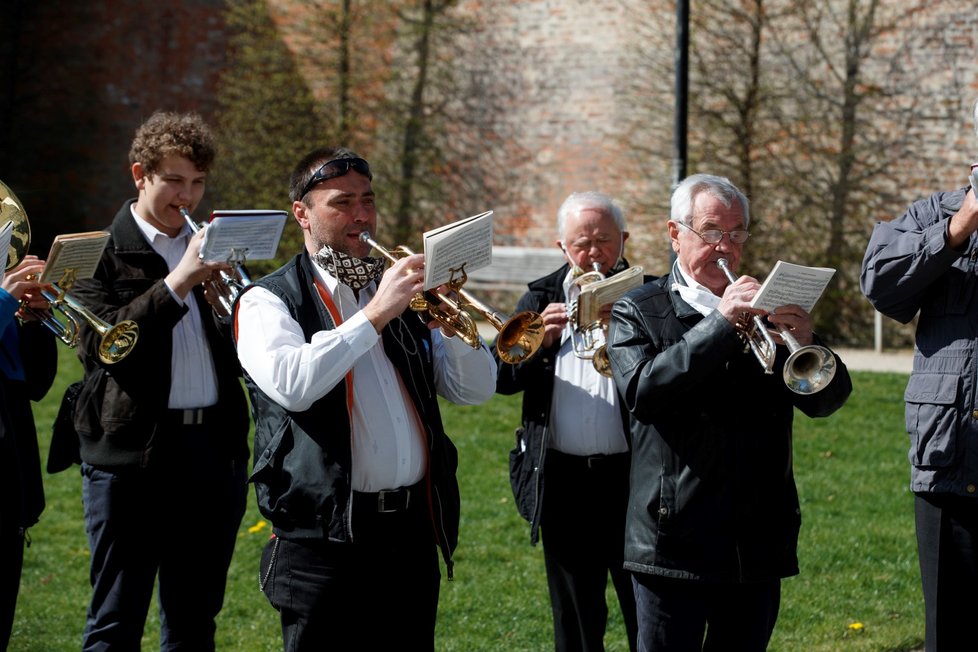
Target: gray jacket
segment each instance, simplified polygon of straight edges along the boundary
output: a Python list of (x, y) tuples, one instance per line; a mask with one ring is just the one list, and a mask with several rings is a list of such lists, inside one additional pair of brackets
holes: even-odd
[(860, 288), (879, 312), (907, 324), (919, 313), (912, 375), (905, 390), (906, 429), (910, 436), (911, 489), (916, 492), (936, 492), (974, 495), (978, 486), (978, 410), (976, 404), (976, 339), (978, 335), (978, 301), (976, 275), (978, 239), (974, 233), (962, 250), (954, 250), (947, 244), (947, 221), (962, 206), (966, 189), (940, 193), (914, 203), (900, 218), (876, 224), (863, 261)]

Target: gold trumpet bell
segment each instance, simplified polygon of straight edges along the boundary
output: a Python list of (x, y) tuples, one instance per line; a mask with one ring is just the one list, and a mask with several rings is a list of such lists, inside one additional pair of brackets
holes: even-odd
[(511, 364), (515, 364), (532, 356), (540, 347), (544, 338), (544, 325), (542, 316), (535, 312), (525, 311), (510, 317), (499, 329), (496, 344), (497, 353), (504, 362)]
[(30, 225), (23, 205), (10, 188), (0, 181), (0, 227), (5, 226), (8, 221), (13, 223), (11, 238), (8, 250), (5, 270), (9, 271), (19, 264), (29, 250), (31, 238)]

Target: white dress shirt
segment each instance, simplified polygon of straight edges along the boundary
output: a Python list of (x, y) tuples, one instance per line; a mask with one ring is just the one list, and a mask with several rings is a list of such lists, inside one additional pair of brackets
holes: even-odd
[[(602, 375), (594, 368), (591, 360), (578, 358), (573, 351), (572, 326), (569, 321), (561, 336), (561, 344), (555, 361), (555, 373), (550, 420), (552, 431), (549, 446), (567, 454), (582, 456), (628, 452), (628, 443), (622, 422), (617, 391), (613, 379)], [(573, 275), (569, 273), (564, 282), (565, 295), (569, 303), (579, 295), (580, 287), (573, 283)]]
[[(299, 323), (292, 318), (282, 300), (263, 287), (250, 288), (239, 300), (236, 319), (238, 355), (243, 368), (269, 398), (290, 411), (304, 411), (343, 381), (351, 368), (353, 377), (352, 444), (352, 489), (371, 492), (413, 485), (423, 477), (427, 467), (425, 436), (416, 411), (404, 384), (413, 380), (401, 377), (385, 354), (381, 338), (361, 310), (376, 292), (376, 283), (359, 291), (359, 302), (351, 290), (314, 264), (315, 273), (331, 295), (343, 321), (334, 329), (316, 332), (307, 344)], [(463, 405), (483, 403), (495, 393), (495, 362), (485, 345), (475, 350), (456, 337), (445, 339), (437, 328), (432, 334), (434, 385), (439, 396)], [(410, 350), (418, 343), (406, 332), (401, 344)]]
[[(189, 308), (172, 332), (171, 380), (168, 407), (175, 409), (207, 407), (217, 403), (218, 395), (216, 373), (210, 349), (204, 332), (199, 309), (196, 301), (189, 293), (186, 301), (176, 295), (171, 287), (166, 285), (175, 300)], [(191, 236), (189, 226), (185, 225), (178, 235), (172, 238), (154, 227), (137, 214), (133, 204), (131, 208), (135, 222), (152, 248), (166, 261), (168, 270), (172, 271), (183, 257)]]

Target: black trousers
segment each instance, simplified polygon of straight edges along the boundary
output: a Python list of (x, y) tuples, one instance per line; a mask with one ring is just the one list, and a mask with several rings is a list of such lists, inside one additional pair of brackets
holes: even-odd
[(16, 526), (17, 519), (13, 518), (6, 519), (0, 518), (0, 651), (7, 650), (14, 620), (23, 564), (25, 542), (25, 538), (20, 528)]
[(260, 575), (262, 589), (270, 603), (279, 611), (285, 652), (319, 652), (361, 650), (365, 652), (394, 650), (433, 651), (440, 576), (438, 553), (428, 509), (426, 493), (423, 486), (411, 491), (410, 500), (378, 500), (375, 494), (355, 494), (351, 518), (354, 540), (345, 542), (274, 537), (266, 546), (261, 560)]
[(161, 622), (161, 651), (214, 651), (215, 619), (223, 605), (227, 572), (246, 505), (246, 463), (228, 461), (226, 453), (216, 450), (206, 426), (174, 426), (157, 435), (167, 438), (167, 449), (151, 468), (100, 469), (82, 464), (84, 515), (91, 553), (91, 580), (93, 588), (84, 635), (83, 650), (138, 650), (157, 575), (159, 580), (158, 594)]
[(925, 648), (927, 652), (938, 652), (962, 649), (962, 642), (972, 640), (974, 635), (973, 619), (978, 613), (978, 499), (950, 494), (920, 494), (915, 495), (915, 515), (918, 552), (925, 608)]
[(641, 573), (633, 573), (633, 581), (639, 619), (639, 652), (762, 652), (766, 650), (777, 619), (780, 605), (780, 580), (756, 583), (711, 583), (676, 579)]
[(588, 457), (573, 456), (547, 450), (541, 533), (554, 626), (555, 648), (558, 652), (591, 652), (604, 650), (603, 640), (607, 624), (608, 610), (605, 596), (609, 575), (614, 586), (624, 621), (630, 649), (634, 650), (637, 631), (634, 597), (629, 573), (623, 569), (625, 517), (627, 511), (629, 460), (628, 454)]

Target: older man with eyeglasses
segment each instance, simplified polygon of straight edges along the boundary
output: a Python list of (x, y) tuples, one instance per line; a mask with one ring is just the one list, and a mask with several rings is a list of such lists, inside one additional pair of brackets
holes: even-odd
[(261, 513), (273, 523), (273, 534), (261, 559), (260, 587), (280, 614), (285, 650), (433, 650), (440, 577), (439, 548), (450, 579), (459, 523), (456, 449), (442, 428), (438, 396), (461, 405), (486, 402), (495, 391), (495, 361), (484, 343), (476, 349), (432, 323), (426, 324), (408, 307), (412, 297), (423, 289), (424, 254), (405, 255), (385, 271), (384, 259), (369, 257), (371, 246), (360, 237), (378, 227), (371, 171), (366, 161), (343, 147), (310, 151), (293, 169), (289, 192), (294, 215), (303, 231), (305, 248), (283, 267), (248, 287), (237, 301), (235, 319), (238, 353), (252, 401), (255, 426), (253, 481)]
[[(837, 355), (835, 378), (820, 392), (804, 395), (790, 391), (781, 376), (789, 350), (779, 345), (772, 375), (745, 348), (738, 325), (746, 314), (764, 314), (750, 305), (761, 284), (747, 275), (731, 281), (717, 263), (722, 257), (736, 270), (749, 234), (748, 199), (726, 178), (697, 173), (681, 182), (673, 192), (668, 232), (677, 258), (669, 274), (625, 295), (612, 308), (608, 352), (616, 386), (630, 414), (631, 470), (624, 557), (625, 568), (631, 571), (638, 617), (638, 650), (662, 652), (719, 649), (758, 652), (765, 650), (778, 617), (781, 578), (798, 574), (797, 547), (801, 512), (792, 472), (791, 442), (794, 408), (811, 417), (826, 417), (843, 405), (851, 391), (851, 378)], [(789, 329), (803, 346), (816, 341), (809, 313), (791, 304), (765, 316), (774, 327)]]

